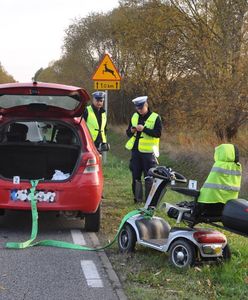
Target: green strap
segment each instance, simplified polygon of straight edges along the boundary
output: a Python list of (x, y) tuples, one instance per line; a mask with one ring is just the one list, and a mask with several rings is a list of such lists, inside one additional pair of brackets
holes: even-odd
[(22, 243), (10, 242), (6, 243), (6, 247), (9, 248), (14, 248), (21, 249), (26, 248), (32, 246), (32, 242), (36, 239), (37, 235), (38, 227), (38, 216), (36, 202), (34, 198), (34, 193), (39, 180), (32, 180), (31, 183), (32, 186), (30, 190), (31, 194), (31, 199), (32, 217), (32, 230), (30, 239), (27, 241)]
[(89, 247), (61, 241), (53, 240), (45, 240), (34, 242), (37, 236), (38, 228), (38, 220), (37, 203), (34, 196), (35, 190), (39, 180), (31, 180), (32, 189), (30, 189), (31, 193), (30, 195), (31, 197), (32, 219), (32, 229), (31, 236), (29, 240), (23, 243), (11, 242), (6, 243), (6, 248), (19, 249), (23, 249), (29, 247), (41, 245), (39, 246), (49, 246), (56, 247), (73, 249), (77, 250), (92, 251), (96, 251), (103, 250), (111, 246), (116, 240), (121, 229), (127, 220), (135, 215), (139, 214), (143, 214), (145, 218), (150, 218), (153, 214), (153, 210), (145, 209), (140, 209), (134, 210), (125, 215), (122, 220), (120, 224), (117, 232), (113, 240), (108, 244), (102, 247), (94, 248)]

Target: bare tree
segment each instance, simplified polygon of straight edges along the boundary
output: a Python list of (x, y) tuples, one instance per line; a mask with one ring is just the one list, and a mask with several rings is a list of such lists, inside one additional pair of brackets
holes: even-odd
[(226, 138), (230, 140), (235, 137), (240, 126), (247, 121), (247, 101), (246, 101), (248, 77), (247, 68), (247, 36), (246, 31), (247, 13), (248, 5), (246, 0), (231, 0), (227, 1), (221, 0), (206, 1), (188, 0), (182, 1), (171, 1), (171, 3), (182, 15), (179, 26), (180, 30), (184, 33), (184, 41), (186, 49), (193, 55), (188, 57), (188, 67), (193, 70), (198, 83), (201, 88), (201, 92), (197, 103), (202, 103), (198, 107), (198, 117), (215, 130), (217, 136), (222, 139)]

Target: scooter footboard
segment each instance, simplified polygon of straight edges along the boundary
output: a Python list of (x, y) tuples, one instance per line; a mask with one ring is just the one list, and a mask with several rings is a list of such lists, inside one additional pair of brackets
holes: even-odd
[(156, 217), (154, 217), (150, 219), (139, 219), (135, 221), (139, 234), (140, 239), (146, 240), (155, 239), (167, 239), (171, 228), (169, 224), (165, 221), (163, 219)]

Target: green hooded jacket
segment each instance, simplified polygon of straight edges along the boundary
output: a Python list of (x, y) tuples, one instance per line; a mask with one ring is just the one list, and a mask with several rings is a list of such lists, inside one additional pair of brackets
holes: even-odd
[(240, 190), (242, 169), (241, 165), (238, 161), (238, 149), (232, 144), (221, 144), (215, 148), (215, 152), (214, 157), (215, 162), (208, 177), (207, 178), (200, 191), (200, 195), (197, 201), (201, 203), (211, 204), (212, 203), (221, 203), (225, 204), (229, 200), (233, 199), (237, 199)]

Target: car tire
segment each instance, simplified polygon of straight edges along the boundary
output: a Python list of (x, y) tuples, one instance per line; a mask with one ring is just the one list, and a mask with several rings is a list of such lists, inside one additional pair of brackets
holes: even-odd
[(85, 230), (88, 232), (98, 232), (100, 229), (100, 225), (101, 213), (100, 204), (96, 212), (92, 214), (86, 215), (85, 218)]
[(183, 239), (179, 239), (172, 243), (170, 247), (169, 254), (169, 263), (178, 268), (189, 268), (189, 267), (194, 265), (196, 260), (196, 250), (194, 245), (189, 241)]
[(125, 223), (121, 229), (118, 235), (118, 243), (119, 249), (121, 253), (127, 253), (134, 252), (135, 248), (136, 240), (137, 242), (136, 234), (134, 230), (130, 224), (126, 223)]

